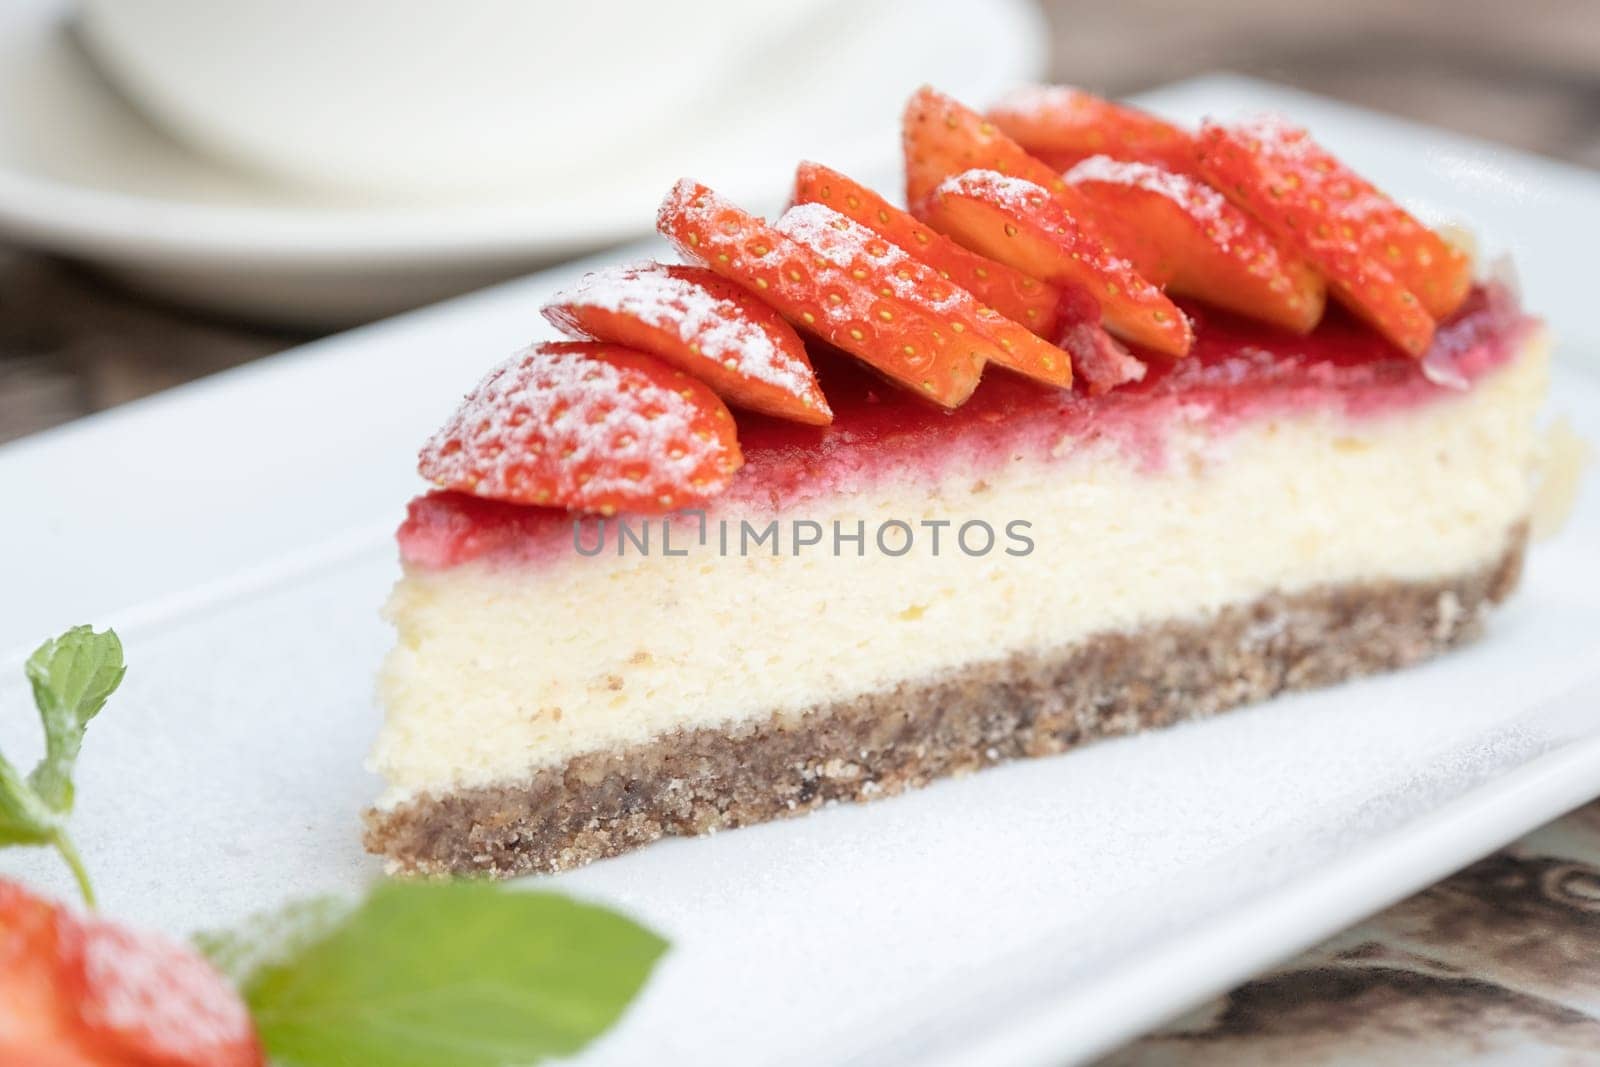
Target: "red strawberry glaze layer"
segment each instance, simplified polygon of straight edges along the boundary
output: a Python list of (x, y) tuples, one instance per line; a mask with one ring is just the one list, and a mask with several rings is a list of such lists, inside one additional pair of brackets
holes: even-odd
[[(816, 370), (836, 416), (831, 426), (812, 427), (752, 415), (739, 417), (739, 434), (746, 464), (710, 509), (713, 515), (754, 518), (861, 491), (887, 480), (936, 484), (952, 471), (978, 478), (1017, 458), (1044, 460), (1089, 447), (1113, 445), (1152, 473), (1163, 468), (1168, 431), (1177, 424), (1219, 435), (1251, 419), (1321, 408), (1358, 419), (1446, 398), (1511, 358), (1534, 324), (1504, 286), (1478, 286), (1457, 314), (1442, 324), (1424, 361), (1411, 358), (1350, 317), (1333, 310), (1310, 336), (1300, 337), (1202, 307), (1184, 305), (1197, 330), (1191, 355), (1176, 361), (1141, 352), (1151, 365), (1146, 379), (1098, 396), (1048, 389), (992, 366), (967, 404), (948, 412), (869, 376), (856, 362), (817, 352)], [(413, 500), (397, 536), (403, 561), (414, 568), (444, 569), (482, 558), (530, 562), (572, 553), (572, 516), (559, 510), (511, 505), (452, 492), (432, 492)], [(593, 520), (585, 523), (584, 546), (594, 545)]]

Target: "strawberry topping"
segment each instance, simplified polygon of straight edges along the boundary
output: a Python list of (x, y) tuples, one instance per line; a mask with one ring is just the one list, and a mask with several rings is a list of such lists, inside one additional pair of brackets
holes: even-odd
[(1056, 170), (1066, 170), (1089, 156), (1104, 155), (1119, 160), (1153, 163), (1181, 174), (1195, 169), (1193, 139), (1187, 131), (1138, 109), (1114, 103), (1071, 86), (1045, 85), (1016, 89), (987, 111), (987, 119), (1024, 149)]
[(546, 319), (574, 338), (604, 341), (646, 352), (704, 381), (729, 403), (754, 411), (821, 426), (832, 419), (799, 335), (772, 308), (704, 267), (644, 263), (589, 273), (574, 287), (553, 297), (542, 310)]
[(1210, 182), (1308, 260), (1324, 277), (1337, 298), (1400, 348), (1419, 358), (1428, 348), (1436, 325), (1430, 307), (1446, 314), (1459, 306), (1471, 281), (1468, 259), (1312, 142), (1305, 132), (1270, 119), (1234, 127), (1207, 122), (1200, 133), (1198, 155), (1201, 171)]
[(790, 209), (777, 223), (777, 228), (857, 279), (875, 282), (880, 297), (890, 292), (902, 294), (911, 302), (923, 302), (937, 322), (965, 341), (981, 362), (992, 362), (1049, 385), (1064, 387), (1071, 383), (1071, 362), (1063, 351), (992, 309), (979, 304), (971, 294), (948, 281), (936, 270), (911, 257), (871, 231), (821, 204), (802, 204)]
[(1009, 266), (973, 253), (843, 174), (816, 163), (803, 162), (797, 167), (793, 203), (820, 203), (869, 228), (914, 257), (922, 261), (1002, 315), (1025, 326), (1042, 337), (1051, 338), (1058, 332), (1060, 290)]
[[(1042, 458), (1115, 443), (1132, 461), (1160, 463), (1162, 441), (1193, 426), (1196, 414), (1221, 430), (1248, 416), (1326, 409), (1356, 418), (1429, 406), (1442, 396), (1428, 371), (1340, 308), (1332, 308), (1312, 334), (1298, 336), (1197, 304), (1185, 306), (1198, 325), (1194, 351), (1188, 359), (1152, 361), (1142, 379), (1099, 394), (1041, 388), (1015, 375), (988, 374), (968, 404), (951, 412), (935, 408), (906, 391), (885, 386), (857, 361), (823, 351), (813, 354), (818, 377), (834, 404), (835, 422), (822, 428), (757, 417), (741, 418), (740, 434), (747, 465), (714, 508), (729, 516), (805, 508), (815, 500), (874, 493), (884, 477), (933, 483), (956, 472), (980, 478), (1005, 469), (1021, 453)], [(476, 560), (568, 561), (573, 556), (571, 520), (548, 509), (516, 507), (460, 494), (433, 492), (415, 499), (396, 538), (407, 565), (438, 571)], [(1461, 380), (1476, 383), (1513, 359), (1535, 325), (1505, 288), (1476, 288), (1465, 306), (1442, 327), (1430, 356)]]
[[(1081, 256), (1102, 266), (1127, 259), (1102, 227), (1099, 207), (1063, 178), (1059, 171), (1027, 153), (986, 118), (950, 98), (924, 86), (909, 101), (902, 121), (908, 204), (914, 215), (932, 223), (930, 202), (942, 184), (971, 170), (989, 172), (1042, 189), (1055, 203), (1072, 234), (1070, 243)], [(1114, 282), (1123, 293), (1138, 290), (1141, 298), (1153, 288), (1143, 279), (1122, 280), (1103, 277), (1105, 270), (1067, 271), (1068, 278), (1088, 287), (1099, 298), (1110, 291), (1099, 283)], [(1182, 353), (1170, 349), (1181, 340), (1175, 333), (1166, 340), (1144, 338), (1148, 322), (1126, 324), (1131, 337), (1174, 355)], [(1032, 274), (1030, 267), (952, 234), (967, 247)], [(1107, 322), (1113, 329), (1123, 326), (1119, 300), (1107, 309)], [(1046, 281), (1059, 281), (1058, 277), (1033, 274)], [(1123, 261), (1120, 268), (1132, 274), (1132, 268)]]
[[(903, 147), (906, 176), (906, 201), (913, 213), (920, 214), (922, 205), (946, 178), (974, 169), (993, 171), (1028, 181), (1045, 189), (1053, 196), (1061, 196), (1066, 209), (1083, 206), (1076, 193), (1062, 180), (1057, 170), (1028, 154), (987, 119), (949, 97), (925, 86), (917, 91), (909, 101), (903, 117)], [(1081, 211), (1081, 217), (1087, 219), (1088, 211)]]
[[(548, 321), (579, 341), (538, 345), (490, 373), (446, 427), (423, 447), (418, 468), (455, 502), (447, 514), (459, 517), (471, 506), (498, 511), (531, 505), (606, 513), (657, 512), (699, 504), (727, 487), (744, 459), (724, 402), (821, 432), (845, 396), (825, 397), (811, 362), (837, 364), (841, 353), (917, 397), (951, 410), (967, 402), (991, 362), (1060, 392), (1080, 379), (1080, 394), (1097, 395), (1146, 381), (1155, 356), (1182, 357), (1193, 347), (1202, 311), (1231, 312), (1304, 337), (1319, 330), (1328, 292), (1373, 329), (1373, 345), (1391, 344), (1420, 359), (1431, 350), (1437, 320), (1455, 316), (1471, 285), (1469, 260), (1368, 183), (1315, 145), (1302, 131), (1267, 122), (1229, 128), (1208, 122), (1197, 135), (1133, 108), (1068, 87), (1034, 87), (1014, 93), (984, 116), (925, 86), (905, 107), (902, 132), (909, 211), (829, 167), (802, 161), (795, 174), (793, 205), (774, 223), (737, 208), (711, 190), (685, 178), (662, 201), (657, 228), (695, 265), (645, 263), (590, 274), (543, 309)], [(419, 546), (435, 537), (455, 545), (464, 535), (414, 515), (408, 526)], [(1173, 371), (1169, 360), (1155, 360), (1158, 377)], [(1165, 292), (1199, 301), (1181, 308)]]
[(503, 501), (609, 514), (619, 511), (661, 512), (694, 505), (721, 491), (742, 462), (730, 412), (707, 385), (640, 352), (601, 343), (555, 342), (531, 347), (492, 370), (421, 452), (418, 470), (438, 486)]
[(1304, 334), (1319, 322), (1324, 306), (1323, 280), (1301, 259), (1285, 252), (1259, 223), (1211, 187), (1191, 177), (1152, 164), (1116, 161), (1104, 155), (1083, 160), (1064, 175), (1067, 181), (1097, 204), (1107, 230), (1132, 260), (1142, 276), (1173, 291)]
[(1155, 286), (1138, 274), (1131, 263), (1109, 251), (1097, 238), (1086, 232), (1044, 188), (1028, 181), (984, 169), (959, 174), (938, 185), (924, 208), (930, 223), (974, 249), (1048, 281), (1081, 285), (1097, 298), (1107, 330), (1172, 357), (1186, 354), (1193, 339), (1188, 320)]
[[(1352, 242), (1367, 257), (1382, 264), (1397, 281), (1411, 292), (1434, 319), (1446, 318), (1461, 306), (1472, 283), (1470, 257), (1422, 224), (1399, 205), (1314, 142), (1304, 130), (1269, 117), (1247, 125), (1230, 128), (1207, 122), (1203, 130), (1200, 162), (1222, 176), (1230, 168), (1226, 146), (1241, 147), (1256, 157), (1254, 169), (1233, 162), (1234, 172), (1255, 170), (1272, 200), (1281, 200), (1287, 212), (1305, 212), (1315, 240), (1317, 223), (1328, 223), (1338, 240)], [(1219, 188), (1230, 191), (1225, 177)]]
[(827, 255), (725, 200), (706, 187), (685, 179), (667, 196), (658, 215), (658, 229), (684, 253), (761, 295), (792, 323), (862, 360), (890, 379), (946, 407), (958, 406), (976, 388), (984, 358), (972, 341), (945, 326), (939, 309), (958, 289), (942, 280), (936, 289), (918, 292), (913, 276), (898, 278), (888, 272), (895, 253), (906, 263), (910, 259), (880, 238)]
[(972, 296), (878, 235), (819, 203), (792, 207), (775, 226), (750, 215), (699, 184), (684, 180), (669, 195), (658, 217), (659, 228), (680, 250), (761, 295), (794, 324), (868, 364), (887, 378), (946, 407), (956, 407), (972, 394), (986, 361), (1050, 363), (1057, 379), (1071, 374), (1065, 354), (994, 312), (981, 308)]

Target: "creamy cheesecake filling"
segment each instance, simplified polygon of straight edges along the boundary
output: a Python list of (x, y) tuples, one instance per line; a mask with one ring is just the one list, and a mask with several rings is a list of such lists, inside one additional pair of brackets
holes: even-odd
[[(1533, 420), (1546, 383), (1546, 345), (1536, 336), (1516, 355), (1460, 393), (1441, 391), (1426, 403), (1356, 415), (1315, 405), (1258, 414), (1221, 430), (1201, 412), (1179, 413), (1163, 431), (1163, 462), (1155, 467), (1113, 442), (1063, 438), (1053, 457), (1021, 456), (976, 478), (953, 468), (935, 479), (883, 479), (870, 494), (814, 498), (782, 517), (869, 531), (865, 556), (832, 554), (827, 543), (799, 554), (727, 556), (696, 546), (687, 558), (639, 555), (583, 557), (570, 549), (533, 567), (490, 557), (443, 569), (409, 566), (388, 607), (400, 636), (379, 681), (387, 718), (373, 760), (388, 782), (385, 807), (422, 795), (513, 781), (589, 752), (639, 744), (670, 732), (764, 720), (1014, 655), (1063, 646), (1096, 634), (1195, 617), (1272, 593), (1375, 580), (1428, 581), (1488, 567), (1505, 552), (1510, 531), (1528, 514)], [(965, 555), (946, 529), (937, 557), (921, 533), (905, 556), (883, 556), (870, 542), (879, 525), (986, 521), (1000, 537), (987, 555)], [(1007, 555), (1005, 529), (1026, 521), (1031, 554)]]

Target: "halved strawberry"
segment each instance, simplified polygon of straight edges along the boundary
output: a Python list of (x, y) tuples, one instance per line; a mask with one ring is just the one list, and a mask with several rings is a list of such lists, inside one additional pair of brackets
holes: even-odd
[(1399, 347), (1420, 358), (1430, 344), (1436, 323), (1429, 307), (1447, 313), (1459, 305), (1471, 283), (1468, 259), (1314, 144), (1303, 131), (1269, 119), (1233, 128), (1208, 121), (1201, 130), (1197, 152), (1202, 174), (1226, 196), (1261, 221), (1274, 235), (1300, 252), (1323, 275), (1338, 299)]
[(419, 472), (440, 487), (517, 504), (546, 505), (609, 515), (619, 511), (657, 513), (698, 504), (724, 489), (742, 462), (732, 417), (720, 399), (703, 383), (642, 353), (618, 346), (589, 342), (549, 342), (518, 353), (487, 374), (447, 424), (426, 443), (419, 457)]
[(791, 322), (865, 362), (885, 376), (947, 407), (959, 406), (972, 392), (988, 359), (1046, 375), (1055, 385), (1070, 381), (1070, 366), (1064, 353), (991, 310), (986, 313), (971, 295), (868, 229), (817, 203), (792, 207), (775, 226), (746, 213), (700, 184), (684, 179), (667, 196), (658, 215), (658, 228), (683, 252), (763, 297)]
[(1140, 110), (1111, 102), (1074, 87), (1061, 85), (1038, 85), (1016, 89), (987, 111), (988, 119), (1026, 151), (1057, 170), (1065, 170), (1089, 156), (1104, 155), (1120, 160), (1154, 163), (1180, 173), (1192, 173), (1195, 167), (1193, 138), (1186, 130)]
[(1325, 298), (1324, 282), (1305, 261), (1284, 251), (1259, 223), (1204, 182), (1152, 164), (1116, 161), (1107, 156), (1093, 156), (1067, 171), (1065, 179), (1101, 207), (1103, 223), (1145, 278), (1166, 288), (1299, 333), (1308, 333), (1321, 319)]
[(730, 404), (797, 422), (826, 426), (833, 418), (799, 336), (780, 315), (745, 290), (703, 267), (647, 263), (611, 268), (585, 275), (578, 285), (553, 297), (542, 309), (545, 319), (571, 336), (613, 343), (650, 354), (704, 381)]
[(1011, 267), (969, 251), (851, 178), (820, 164), (804, 161), (797, 166), (793, 203), (821, 203), (862, 224), (932, 268), (1004, 316), (1023, 325), (1042, 337), (1051, 338), (1058, 330), (1059, 289)]
[(1047, 281), (1082, 285), (1098, 299), (1105, 328), (1122, 337), (1173, 357), (1186, 355), (1192, 342), (1192, 328), (1182, 312), (1126, 260), (1112, 253), (1040, 185), (992, 171), (978, 170), (959, 174), (938, 185), (924, 207), (927, 221), (967, 246)]
[(38, 897), (12, 882), (0, 880), (0, 1063), (45, 1067), (261, 1067), (265, 1057), (244, 1003), (219, 972), (188, 948), (157, 935), (132, 932), (103, 920), (75, 917), (61, 906)]

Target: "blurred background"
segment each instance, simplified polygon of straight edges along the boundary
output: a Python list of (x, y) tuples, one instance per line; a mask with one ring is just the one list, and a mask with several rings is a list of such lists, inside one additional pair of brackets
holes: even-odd
[[(371, 28), (369, 2), (200, 5), (192, 0), (90, 0), (85, 10), (56, 0), (0, 1), (0, 231), (0, 440), (16, 438), (453, 291), (477, 286), (583, 250), (633, 236), (605, 208), (639, 200), (605, 175), (654, 175), (645, 162), (671, 108), (704, 112), (758, 158), (752, 132), (804, 121), (797, 97), (847, 112), (838, 71), (878, 72), (908, 85), (926, 78), (975, 103), (1037, 73), (1116, 96), (1218, 70), (1247, 73), (1587, 166), (1600, 168), (1600, 4), (1590, 0), (1342, 0), (1338, 4), (1248, 0), (1146, 0), (904, 4), (790, 0), (692, 37), (695, 63), (712, 88), (660, 74), (686, 65), (649, 66), (648, 49), (672, 27), (642, 25), (622, 43), (605, 36), (611, 80), (567, 93), (557, 81), (605, 30), (603, 12), (557, 31), (526, 21), (535, 5), (405, 3), (408, 12), (473, 10), (519, 26), (538, 46), (521, 70), (550, 154), (600, 152), (584, 183), (592, 203), (560, 215), (505, 211), (503, 190), (457, 188), (442, 213), (437, 188), (384, 188), (379, 170), (313, 196), (292, 188), (305, 174), (267, 175), (274, 143), (291, 171), (306, 160), (347, 165), (293, 139), (318, 133), (317, 66), (348, 73), (348, 57), (334, 49), (297, 59), (298, 82), (283, 84), (239, 70), (240, 58), (202, 44), (220, 17), (286, 49)], [(478, 121), (447, 126), (456, 139), (422, 160), (477, 162), (495, 127), (528, 119), (503, 109), (504, 87), (485, 81), (451, 88), (479, 96)], [(420, 96), (396, 101), (390, 119), (424, 129), (428, 71), (405, 73)], [(225, 120), (253, 109), (268, 147), (226, 142)], [(942, 20), (944, 39), (906, 50), (903, 19)], [(406, 242), (408, 257), (368, 271), (370, 293), (351, 292), (349, 274)], [(420, 16), (411, 20), (429, 52), (448, 53), (449, 35)], [(262, 87), (258, 99), (234, 99), (209, 87), (220, 78)], [(367, 153), (402, 173), (434, 174), (406, 155)], [(478, 171), (513, 175), (518, 161), (487, 156)], [(828, 146), (839, 160), (868, 144), (865, 125), (847, 147)], [(774, 68), (803, 72), (776, 86), (759, 77)], [(167, 277), (174, 256), (200, 257)], [(625, 219), (649, 222), (642, 200)], [(984, 63), (963, 62), (964, 46), (983, 54)], [(490, 54), (472, 66), (493, 70), (501, 57)], [(528, 191), (551, 175), (529, 170)], [(531, 239), (510, 239), (520, 224)]]

